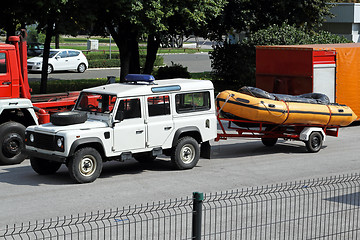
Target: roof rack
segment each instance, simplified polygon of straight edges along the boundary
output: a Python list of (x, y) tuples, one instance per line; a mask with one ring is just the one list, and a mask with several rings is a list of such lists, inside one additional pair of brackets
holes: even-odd
[(155, 78), (151, 75), (141, 74), (128, 74), (125, 78), (125, 82), (129, 82), (137, 84), (139, 82), (143, 82), (151, 84), (155, 84), (154, 82)]

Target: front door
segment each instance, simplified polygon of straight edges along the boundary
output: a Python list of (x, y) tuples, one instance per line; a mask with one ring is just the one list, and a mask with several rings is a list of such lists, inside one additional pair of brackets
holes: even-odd
[(170, 136), (174, 129), (172, 116), (170, 113), (170, 102), (169, 95), (163, 95), (159, 96), (155, 96), (147, 97), (146, 101), (147, 107), (147, 147), (152, 148), (161, 147)]
[(116, 120), (120, 120), (120, 122), (116, 123), (113, 129), (114, 133), (114, 146), (113, 150), (116, 152), (126, 152), (134, 150), (139, 149), (145, 148), (145, 141), (146, 131), (144, 121), (143, 106), (141, 98), (130, 98), (126, 99), (123, 99), (120, 101), (116, 116)]

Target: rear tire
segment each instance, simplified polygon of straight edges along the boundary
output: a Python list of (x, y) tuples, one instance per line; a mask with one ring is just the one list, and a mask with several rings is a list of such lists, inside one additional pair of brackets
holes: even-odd
[(86, 69), (86, 65), (84, 63), (80, 63), (77, 69), (78, 72), (80, 73), (84, 73)]
[(191, 169), (196, 166), (199, 160), (200, 155), (200, 151), (199, 144), (194, 138), (187, 136), (178, 140), (172, 151), (171, 160), (174, 167), (176, 169), (182, 170), (187, 169)]
[(308, 141), (306, 141), (306, 147), (309, 152), (313, 153), (318, 152), (321, 148), (323, 143), (323, 139), (321, 134), (318, 132), (312, 132), (309, 137)]
[(67, 165), (69, 170), (70, 176), (75, 182), (80, 183), (89, 183), (94, 181), (100, 176), (102, 169), (103, 164), (101, 156), (97, 150), (91, 147), (86, 147), (80, 149), (76, 151), (73, 157), (71, 157)]
[(30, 160), (31, 166), (35, 172), (36, 172), (40, 175), (47, 175), (56, 173), (60, 167), (61, 167), (62, 163), (39, 158), (33, 157), (31, 157)]
[(0, 154), (0, 164), (8, 165), (21, 163), (26, 157), (22, 152), (25, 146), (24, 142), (25, 136), (25, 126), (19, 123), (15, 122), (7, 122), (0, 125), (0, 147), (1, 145)]

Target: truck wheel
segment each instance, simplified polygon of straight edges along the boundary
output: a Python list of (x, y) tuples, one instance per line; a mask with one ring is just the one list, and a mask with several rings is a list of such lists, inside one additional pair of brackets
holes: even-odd
[(323, 142), (322, 135), (318, 132), (312, 132), (309, 137), (309, 139), (310, 140), (306, 141), (306, 147), (309, 152), (313, 153), (317, 152), (321, 149)]
[(172, 152), (171, 159), (173, 166), (177, 169), (181, 170), (186, 169), (190, 169), (194, 167), (195, 167), (199, 160), (200, 152), (199, 144), (198, 143), (194, 138), (187, 136), (178, 140), (178, 141)]
[(149, 163), (153, 162), (156, 158), (156, 156), (152, 156), (152, 153), (150, 152), (145, 152), (147, 153), (142, 153), (134, 154), (134, 156), (133, 156), (135, 160), (141, 163)]
[(1, 146), (0, 157), (0, 164), (16, 164), (20, 163), (25, 159), (26, 155), (21, 152), (24, 148), (25, 131), (26, 127), (21, 124), (16, 122), (7, 122), (0, 125), (0, 142)]
[(54, 125), (63, 126), (74, 124), (84, 123), (87, 119), (87, 115), (86, 112), (81, 112), (70, 111), (66, 112), (61, 112), (55, 113), (50, 116), (50, 122), (54, 124)]
[(274, 146), (277, 142), (278, 138), (268, 138), (265, 137), (261, 138), (262, 143), (265, 145), (265, 146), (270, 147)]
[(61, 167), (62, 163), (39, 158), (33, 157), (31, 157), (30, 160), (31, 166), (35, 172), (36, 172), (40, 175), (47, 175), (56, 173), (59, 168)]
[(80, 73), (84, 73), (86, 69), (86, 65), (84, 63), (80, 63), (77, 69), (78, 72)]
[(53, 68), (52, 65), (49, 64), (48, 66), (47, 73), (49, 74), (53, 72)]
[(102, 169), (103, 164), (101, 156), (97, 150), (91, 147), (87, 147), (79, 149), (75, 152), (74, 156), (70, 158), (68, 165), (70, 176), (75, 182), (80, 183), (89, 183), (94, 181), (100, 176)]

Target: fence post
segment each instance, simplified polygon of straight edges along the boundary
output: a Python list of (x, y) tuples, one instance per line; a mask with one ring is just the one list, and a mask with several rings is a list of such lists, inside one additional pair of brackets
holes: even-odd
[(193, 205), (192, 232), (192, 239), (196, 240), (200, 240), (201, 238), (202, 216), (202, 208), (203, 202), (204, 196), (203, 198), (203, 193), (195, 192), (193, 192)]

